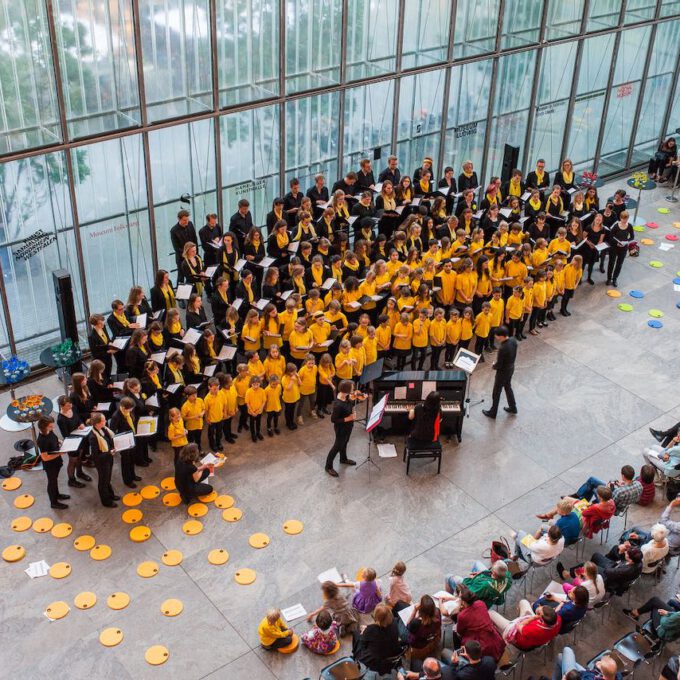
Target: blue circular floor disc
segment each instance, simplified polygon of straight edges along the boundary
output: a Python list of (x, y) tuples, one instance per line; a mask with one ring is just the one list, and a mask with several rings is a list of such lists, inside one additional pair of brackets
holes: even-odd
[(661, 321), (654, 319), (647, 321), (649, 327), (656, 328), (661, 328), (663, 327), (663, 323)]
[(631, 290), (629, 293), (630, 296), (634, 298), (639, 298), (637, 299), (644, 298), (645, 294), (641, 291), (637, 290)]

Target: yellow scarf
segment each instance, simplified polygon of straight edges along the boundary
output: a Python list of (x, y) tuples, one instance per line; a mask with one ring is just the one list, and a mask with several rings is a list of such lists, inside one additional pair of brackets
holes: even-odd
[(487, 193), (486, 196), (486, 198), (489, 203), (489, 205), (493, 205), (498, 203), (498, 200), (496, 196), (492, 197)]
[(190, 359), (192, 369), (194, 374), (196, 374), (200, 373), (200, 364), (199, 359), (195, 356)]
[(139, 345), (138, 347), (143, 354), (146, 355), (147, 355), (147, 349), (143, 346), (145, 345)]
[(132, 309), (134, 316), (136, 316), (140, 315), (140, 310), (138, 306), (133, 304)]
[(586, 210), (590, 210), (591, 208), (595, 203), (595, 199), (592, 200), (588, 198), (586, 198), (585, 201)]
[(109, 339), (107, 334), (103, 327), (100, 329), (95, 329), (97, 333), (101, 339), (105, 344), (109, 344)]
[(332, 270), (333, 278), (334, 278), (339, 282), (343, 281), (342, 280), (342, 270), (341, 266), (334, 265), (333, 264), (331, 268)]
[(154, 331), (149, 336), (152, 344), (158, 347), (162, 346), (163, 342), (163, 337), (162, 332)]
[(471, 172), (463, 171), (463, 175), (467, 178), (471, 178), (474, 173), (475, 172)]
[(119, 321), (121, 325), (125, 327), (129, 327), (129, 322), (125, 315), (120, 315), (114, 312), (113, 316)]
[(135, 428), (131, 417), (129, 413), (127, 414), (123, 413), (122, 413), (130, 429), (133, 432), (135, 432)]
[(343, 264), (344, 267), (346, 267), (352, 271), (356, 272), (358, 270), (359, 266), (359, 261), (355, 264), (352, 263), (346, 260)]
[(298, 226), (298, 230), (296, 235), (295, 240), (302, 240), (302, 237), (305, 236), (305, 240), (316, 239), (316, 234), (314, 229), (311, 224), (307, 225), (307, 228), (300, 222)]
[(283, 212), (282, 208), (274, 208), (274, 210), (273, 211), (278, 221), (283, 219)]
[(573, 170), (569, 173), (568, 173), (563, 170), (562, 172), (562, 176), (565, 183), (570, 184), (573, 182), (573, 174), (574, 176)]
[(248, 300), (248, 302), (253, 302), (254, 298), (254, 295), (251, 286), (244, 281), (243, 284), (247, 294)]
[(216, 354), (214, 348), (214, 341), (212, 340), (207, 340), (207, 345), (208, 351), (210, 358), (215, 358)]
[(349, 215), (348, 209), (346, 204), (344, 203), (338, 205), (335, 210), (336, 214), (336, 215), (347, 218)]
[(293, 282), (296, 287), (298, 292), (302, 295), (306, 295), (306, 288), (303, 279), (300, 277), (294, 277)]
[(532, 199), (529, 200), (529, 203), (534, 210), (540, 210), (541, 206), (541, 202), (540, 198), (535, 201)]
[[(196, 289), (196, 292), (199, 297), (201, 296), (203, 291), (204, 285), (202, 282), (196, 282), (194, 285)], [(196, 271), (188, 258), (185, 258), (185, 260), (188, 264), (190, 272), (194, 276), (196, 275)], [(203, 269), (201, 257), (197, 256), (196, 255), (196, 259), (198, 266), (199, 273)]]
[(383, 206), (384, 210), (389, 211), (395, 211), (396, 207), (396, 203), (394, 195), (390, 196), (383, 194)]
[(509, 187), (509, 195), (518, 197), (521, 196), (521, 181), (514, 178), (510, 180)]
[(537, 169), (536, 171), (536, 175), (538, 183), (542, 183), (544, 175), (544, 172), (539, 172)]
[(429, 182), (426, 181), (422, 179), (419, 182), (421, 190), (426, 194), (429, 190)]
[(281, 250), (287, 247), (289, 243), (289, 238), (287, 233), (285, 232), (282, 234), (277, 231), (276, 236), (277, 245)]
[(333, 231), (332, 222), (327, 221), (324, 217), (324, 222), (326, 226), (327, 236), (328, 240), (332, 242), (334, 240), (334, 236)]
[(560, 196), (558, 199), (556, 203), (555, 201), (552, 195), (551, 194), (550, 201), (552, 205), (559, 205), (560, 209), (559, 211), (560, 215), (563, 210), (563, 202)]
[(411, 188), (409, 187), (404, 190), (402, 195), (404, 200), (411, 200)]
[(180, 384), (184, 385), (184, 380), (182, 372), (174, 367), (175, 366), (170, 365), (170, 370), (173, 375), (174, 379), (174, 382)]
[(231, 253), (229, 253), (224, 249), (222, 255), (222, 264), (230, 268), (232, 267), (229, 263), (229, 256), (232, 256), (234, 259), (234, 266), (238, 261), (239, 258), (237, 249), (233, 249)]
[(170, 324), (169, 323), (168, 329), (171, 335), (177, 335), (180, 333), (181, 329), (181, 323), (180, 321), (176, 321)]
[(161, 287), (160, 289), (163, 295), (165, 302), (165, 306), (166, 310), (173, 308), (176, 306), (174, 291), (173, 291), (171, 286), (167, 286), (165, 287)]
[(149, 378), (150, 377), (152, 382), (156, 388), (160, 389), (161, 387), (160, 381), (157, 373), (152, 373), (154, 374), (149, 374)]
[[(97, 429), (93, 427), (92, 432), (94, 433), (98, 443), (100, 453), (106, 453), (110, 451), (109, 446), (107, 441), (100, 433)], [(100, 428), (107, 433), (113, 440), (113, 433), (107, 426)]]
[(314, 281), (317, 285), (321, 285), (323, 282), (323, 266), (312, 265), (311, 269), (312, 275)]

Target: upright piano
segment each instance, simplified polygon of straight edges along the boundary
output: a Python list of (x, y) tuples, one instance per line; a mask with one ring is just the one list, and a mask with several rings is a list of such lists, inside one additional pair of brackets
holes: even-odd
[(467, 380), (467, 375), (464, 371), (454, 370), (440, 370), (438, 371), (403, 371), (386, 373), (373, 382), (373, 404), (388, 394), (388, 400), (380, 430), (382, 434), (404, 434), (410, 432), (413, 423), (408, 418), (408, 412), (418, 404), (423, 402), (431, 391), (439, 392), (442, 399), (442, 410), (443, 414), (440, 433), (449, 438), (455, 435), (460, 443), (462, 439), (462, 426), (465, 414), (465, 404)]

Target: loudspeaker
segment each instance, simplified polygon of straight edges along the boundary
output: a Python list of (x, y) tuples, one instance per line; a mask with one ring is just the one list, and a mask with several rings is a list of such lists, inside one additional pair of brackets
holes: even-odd
[(501, 181), (504, 183), (511, 179), (512, 170), (518, 167), (520, 147), (515, 147), (505, 143), (501, 177)]
[(71, 339), (74, 343), (78, 343), (79, 339), (73, 295), (72, 281), (70, 273), (63, 269), (53, 271), (53, 279), (57, 309), (62, 340)]

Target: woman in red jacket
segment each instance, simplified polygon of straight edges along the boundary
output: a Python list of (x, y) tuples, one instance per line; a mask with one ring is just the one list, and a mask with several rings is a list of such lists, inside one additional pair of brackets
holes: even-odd
[(461, 606), (456, 623), (456, 634), (455, 647), (457, 648), (472, 640), (478, 641), (481, 647), (482, 656), (491, 656), (498, 663), (505, 649), (505, 642), (492, 622), (486, 605), (480, 600), (465, 586), (461, 585), (459, 589)]

